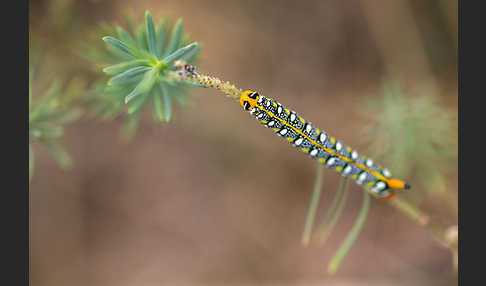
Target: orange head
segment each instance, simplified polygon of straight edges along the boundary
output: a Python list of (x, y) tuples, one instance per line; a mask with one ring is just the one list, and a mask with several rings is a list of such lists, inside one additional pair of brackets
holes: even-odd
[(394, 179), (388, 179), (388, 186), (393, 189), (410, 189), (411, 186), (405, 182), (400, 180)]
[(251, 90), (245, 90), (242, 94), (240, 98), (240, 105), (246, 110), (250, 110), (254, 108), (257, 103), (259, 95), (258, 93)]

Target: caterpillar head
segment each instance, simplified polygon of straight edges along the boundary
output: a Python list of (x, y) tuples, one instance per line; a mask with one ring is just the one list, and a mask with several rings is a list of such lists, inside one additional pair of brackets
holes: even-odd
[(254, 108), (257, 103), (259, 96), (260, 95), (256, 92), (251, 90), (245, 90), (242, 94), (240, 98), (240, 104), (243, 108), (245, 110), (250, 110)]

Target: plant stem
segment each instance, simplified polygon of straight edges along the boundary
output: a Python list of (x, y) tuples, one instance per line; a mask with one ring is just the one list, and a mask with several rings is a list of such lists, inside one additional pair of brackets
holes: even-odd
[(220, 90), (228, 96), (234, 99), (239, 99), (242, 93), (242, 90), (238, 88), (234, 85), (227, 81), (225, 82), (218, 78), (209, 75), (199, 74), (191, 76), (187, 76), (184, 74), (180, 74), (174, 71), (168, 73), (168, 78), (173, 78), (180, 81), (185, 81), (190, 83), (197, 84), (203, 86), (207, 88), (214, 88)]
[(341, 177), (339, 187), (334, 199), (328, 212), (326, 216), (322, 222), (320, 226), (320, 242), (321, 246), (323, 245), (331, 233), (337, 221), (341, 214), (345, 204), (347, 198), (348, 190), (348, 182), (349, 182), (347, 177)]
[(395, 197), (389, 200), (390, 205), (391, 205), (411, 219), (415, 221), (420, 225), (422, 226), (426, 226), (429, 222), (430, 220), (428, 216), (422, 213), (419, 209), (412, 205), (408, 202), (399, 197)]
[(390, 205), (397, 209), (409, 218), (416, 222), (421, 226), (426, 228), (433, 234), (435, 239), (443, 246), (454, 252), (457, 247), (454, 241), (451, 242), (446, 236), (448, 230), (443, 226), (430, 220), (429, 216), (425, 214), (417, 208), (406, 201), (399, 197), (396, 197), (389, 200)]
[(317, 209), (322, 188), (323, 174), (322, 168), (322, 164), (317, 163), (316, 170), (316, 176), (313, 193), (310, 202), (309, 206), (306, 220), (303, 233), (302, 232), (302, 237), (301, 242), (304, 246), (308, 246), (310, 239), (311, 235), (312, 227)]
[(369, 211), (371, 203), (370, 195), (366, 192), (363, 192), (364, 197), (363, 198), (363, 203), (359, 215), (352, 228), (346, 237), (344, 241), (333, 257), (328, 265), (328, 273), (334, 274), (337, 270), (343, 258), (344, 258), (359, 235), (366, 221)]

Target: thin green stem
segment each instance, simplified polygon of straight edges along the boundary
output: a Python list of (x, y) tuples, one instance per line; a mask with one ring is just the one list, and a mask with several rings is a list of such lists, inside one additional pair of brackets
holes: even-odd
[(311, 237), (312, 227), (317, 209), (322, 188), (323, 174), (323, 168), (321, 163), (317, 163), (316, 170), (316, 176), (313, 193), (310, 202), (307, 215), (303, 233), (302, 232), (302, 237), (301, 242), (304, 246), (308, 246)]
[(415, 221), (420, 225), (422, 226), (426, 226), (429, 222), (429, 217), (421, 212), (419, 209), (412, 205), (408, 202), (399, 197), (395, 197), (389, 200), (390, 205), (391, 205), (411, 219)]
[(455, 251), (457, 248), (457, 246), (453, 244), (457, 242), (448, 240), (446, 236), (447, 230), (445, 227), (435, 222), (431, 221), (429, 217), (420, 210), (406, 201), (399, 197), (395, 197), (389, 201), (390, 205), (394, 207), (401, 212), (411, 219), (418, 223), (420, 226), (424, 227), (430, 231), (438, 242), (445, 247), (450, 249), (451, 251)]
[(345, 257), (356, 240), (360, 233), (366, 221), (368, 216), (371, 203), (370, 195), (366, 192), (362, 192), (364, 194), (362, 207), (360, 211), (359, 215), (354, 224), (352, 228), (339, 248), (333, 257), (328, 265), (328, 273), (334, 274), (337, 270), (344, 257)]
[(321, 246), (324, 244), (331, 233), (339, 217), (340, 217), (346, 201), (348, 192), (348, 183), (349, 181), (347, 177), (342, 177), (340, 181), (339, 187), (331, 206), (326, 216), (323, 220), (320, 226), (319, 237), (320, 235), (320, 242)]

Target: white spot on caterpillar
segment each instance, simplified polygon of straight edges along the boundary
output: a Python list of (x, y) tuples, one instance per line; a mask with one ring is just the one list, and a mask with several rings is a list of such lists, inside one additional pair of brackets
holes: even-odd
[(296, 116), (293, 112), (290, 116), (290, 121), (293, 122), (296, 120)]
[(311, 156), (316, 156), (318, 152), (318, 150), (317, 149), (313, 149), (310, 153)]
[(341, 150), (343, 146), (342, 145), (340, 142), (337, 142), (336, 145), (336, 150), (339, 151)]
[(367, 159), (365, 163), (367, 167), (372, 167), (373, 165), (373, 161), (371, 159)]
[(352, 170), (352, 167), (349, 165), (347, 165), (344, 169), (342, 174), (344, 175), (348, 175)]
[(268, 127), (271, 127), (275, 125), (275, 121), (271, 121), (268, 123)]
[(302, 144), (304, 139), (301, 137), (297, 139), (296, 139), (294, 143), (295, 143), (296, 146), (298, 146)]
[(383, 175), (387, 178), (391, 178), (392, 176), (389, 170), (387, 169), (383, 169), (382, 174), (383, 172)]
[(327, 136), (324, 132), (322, 133), (321, 133), (319, 137), (319, 141), (322, 143), (326, 143), (325, 142), (327, 138)]
[(262, 105), (260, 104), (262, 104), (264, 99), (263, 96), (260, 96), (258, 100), (258, 104)]
[(351, 158), (354, 160), (356, 160), (358, 157), (358, 153), (357, 152), (353, 150), (351, 154)]
[(266, 103), (266, 106), (269, 107), (270, 107), (271, 103), (269, 99)]
[(283, 108), (280, 106), (278, 106), (277, 111), (278, 114), (281, 114), (283, 112)]
[(364, 172), (360, 174), (357, 180), (358, 185), (359, 184), (362, 184), (365, 179), (366, 179), (367, 175), (367, 174), (368, 173)]
[(262, 119), (264, 115), (263, 111), (262, 113), (260, 113), (257, 117), (258, 119)]
[(377, 192), (377, 193), (383, 190), (384, 188), (385, 190), (386, 184), (384, 182), (380, 181), (379, 182), (375, 184), (375, 185), (372, 189), (372, 191)]
[(336, 161), (336, 158), (335, 157), (331, 157), (326, 163), (328, 166), (332, 166)]
[(259, 108), (255, 107), (251, 110), (251, 114), (253, 115), (259, 110), (257, 109)]
[(312, 125), (311, 124), (307, 124), (305, 128), (306, 132), (309, 133), (312, 131)]
[(283, 135), (287, 134), (288, 130), (284, 128), (285, 129), (281, 129), (279, 132), (279, 134), (283, 136)]

